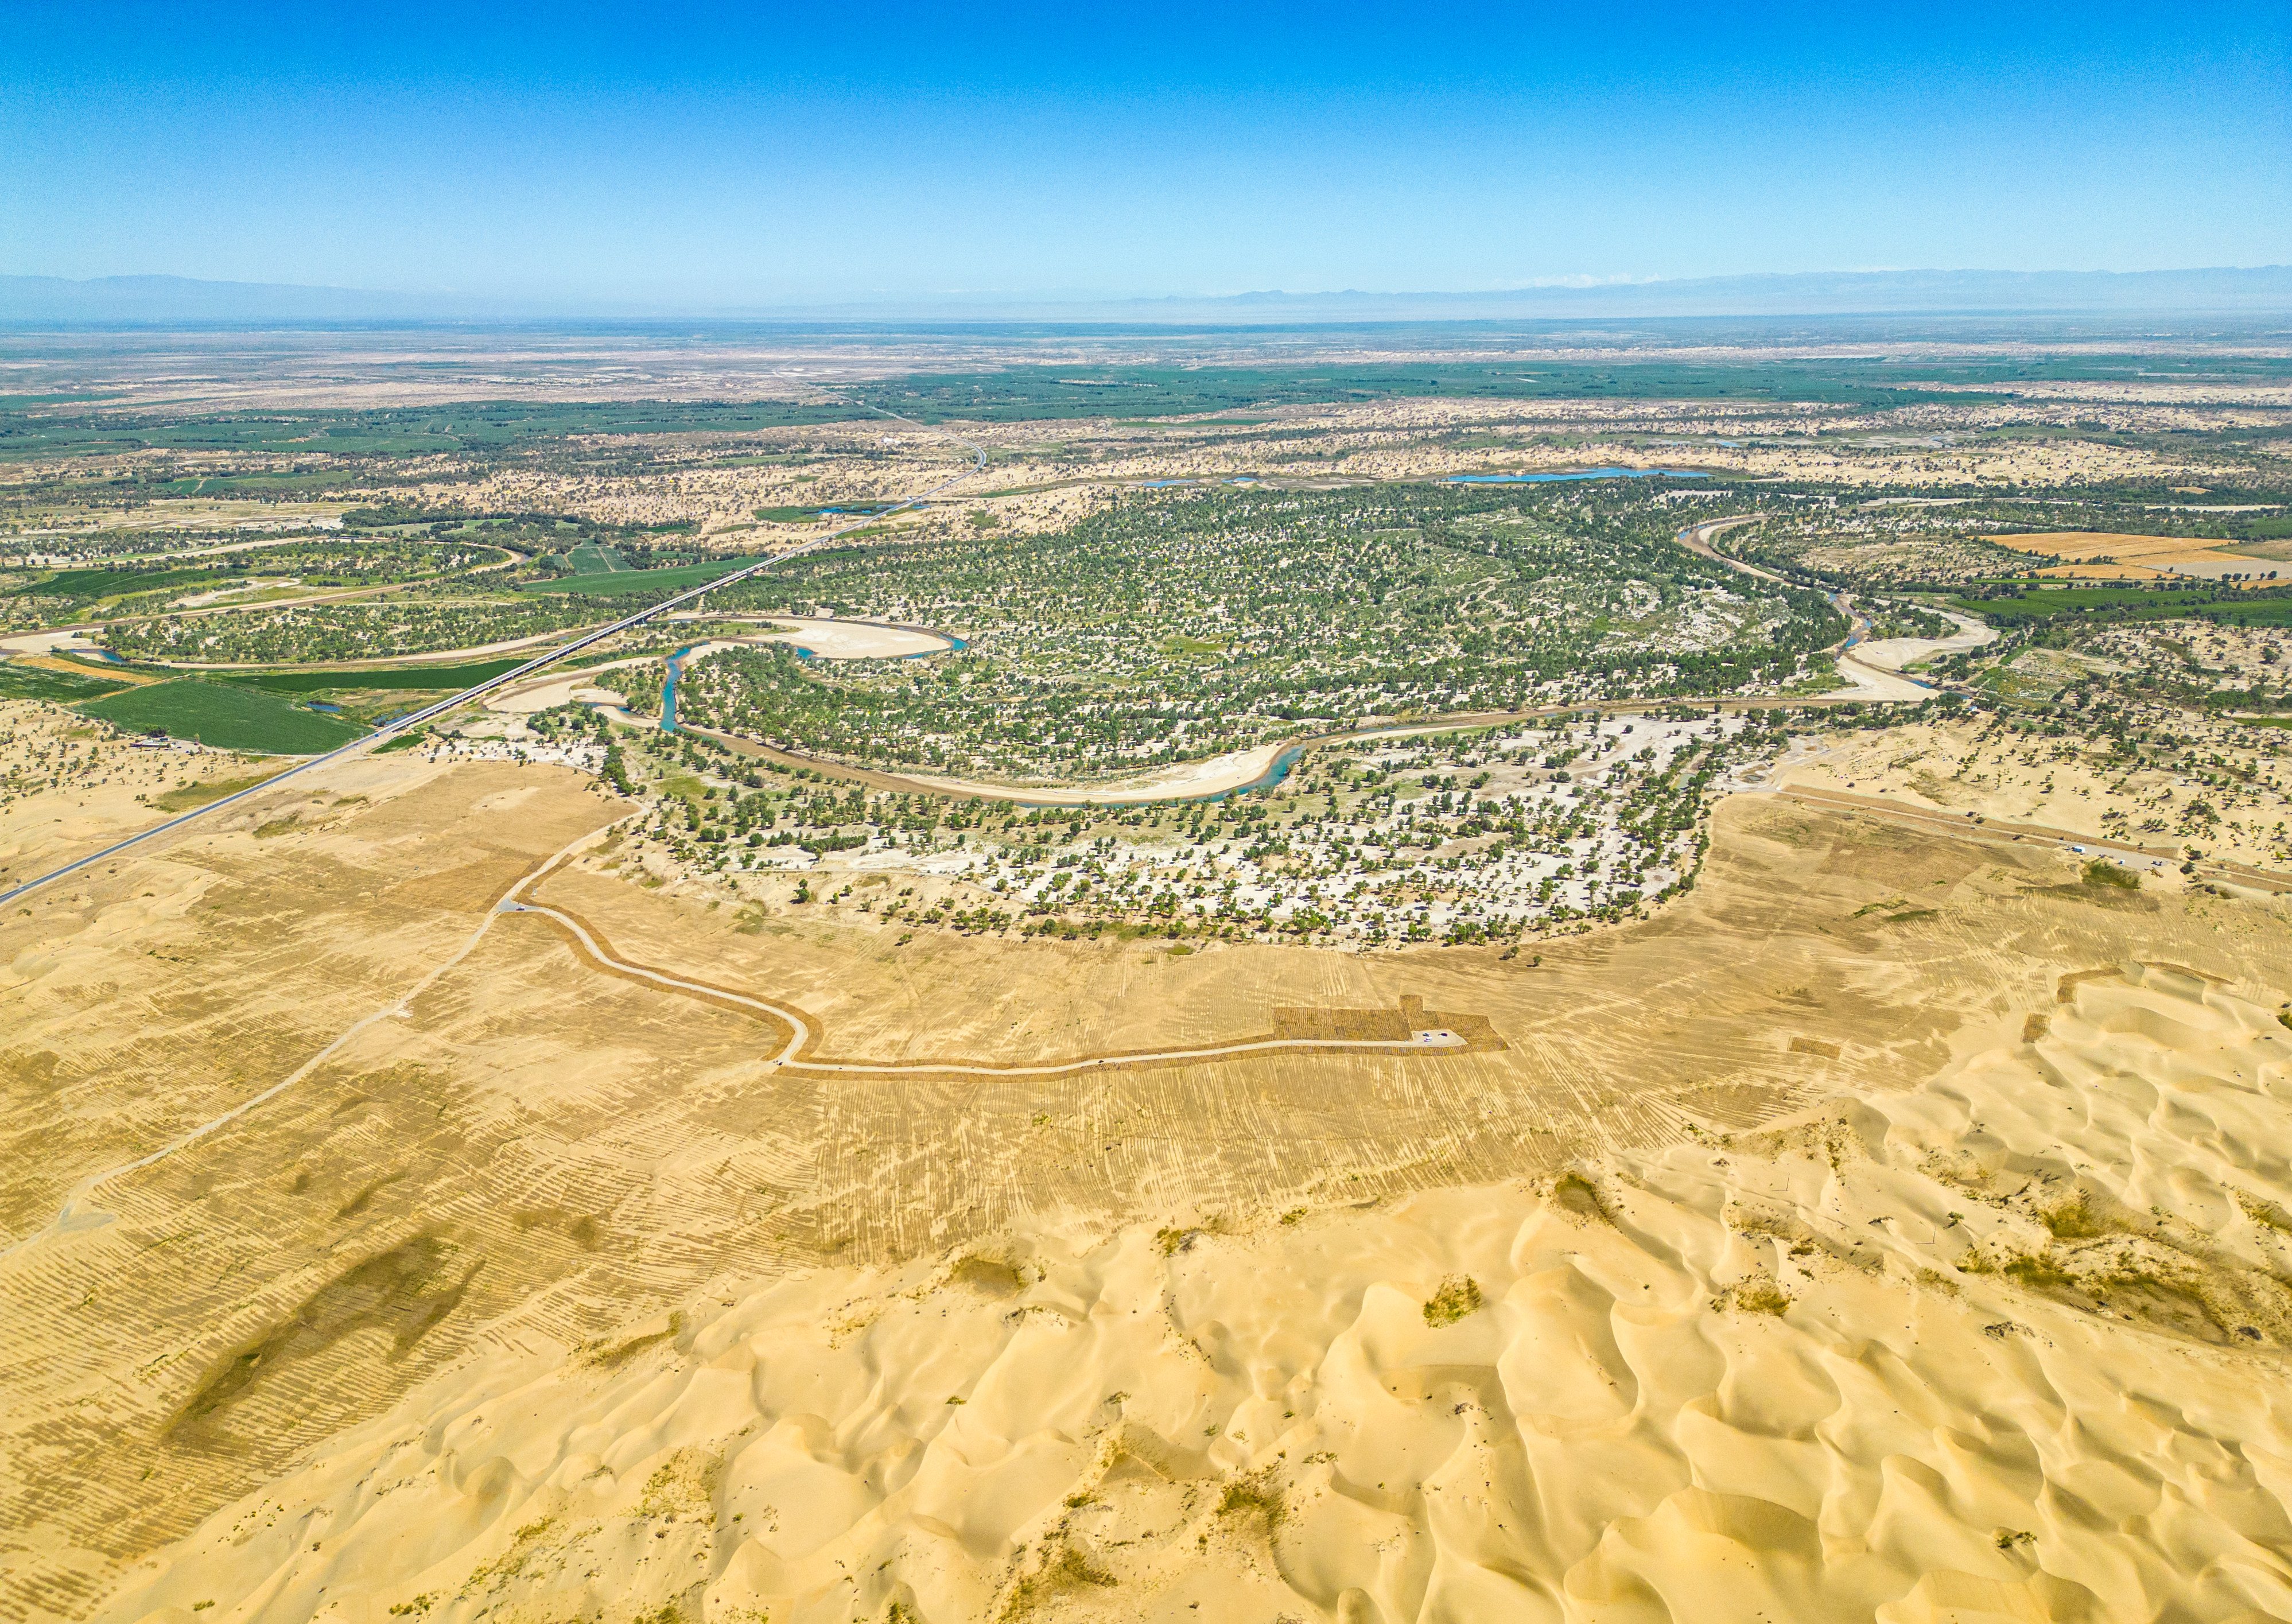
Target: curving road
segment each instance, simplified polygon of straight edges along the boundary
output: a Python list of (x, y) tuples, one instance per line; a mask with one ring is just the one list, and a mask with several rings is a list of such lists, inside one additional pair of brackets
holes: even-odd
[(545, 917), (569, 934), (586, 957), (606, 970), (670, 990), (757, 1011), (789, 1027), (792, 1036), (770, 1063), (800, 1071), (879, 1077), (954, 1075), (994, 1078), (1056, 1077), (1113, 1066), (1174, 1063), (1286, 1050), (1345, 1053), (1416, 1052), (1461, 1052), (1467, 1041), (1448, 1030), (1432, 1029), (1395, 1039), (1261, 1038), (1182, 1049), (1121, 1053), (1054, 1062), (1001, 1065), (935, 1062), (889, 1062), (806, 1060), (802, 1053), (818, 1036), (800, 1012), (792, 1007), (674, 975), (615, 957), (577, 917), (553, 908), (511, 897), (497, 905), (497, 911)]
[(507, 887), (459, 947), (396, 998), (353, 1022), (284, 1078), (141, 1156), (97, 1171), (74, 1185), (50, 1223), (0, 1249), (1, 1263), (55, 1235), (101, 1227), (112, 1216), (87, 1204), (105, 1184), (161, 1162), (233, 1123), (303, 1081), (362, 1033), (386, 1020), (410, 1018), (412, 1002), (470, 957), (500, 919), (520, 914), (541, 915), (567, 933), (584, 955), (606, 970), (666, 990), (761, 1013), (789, 1028), (790, 1039), (767, 1063), (804, 1071), (875, 1077), (956, 1075), (986, 1078), (1046, 1078), (1120, 1066), (1179, 1063), (1273, 1052), (1454, 1054), (1468, 1050), (1468, 1040), (1445, 1029), (1421, 1030), (1404, 1039), (1259, 1038), (1187, 1048), (1115, 1054), (1053, 1062), (998, 1066), (956, 1062), (870, 1062), (805, 1060), (801, 1054), (818, 1036), (811, 1023), (795, 1008), (627, 962), (609, 953), (578, 919), (556, 909), (523, 900), (524, 893), (585, 847), (601, 839), (626, 818), (578, 836)]

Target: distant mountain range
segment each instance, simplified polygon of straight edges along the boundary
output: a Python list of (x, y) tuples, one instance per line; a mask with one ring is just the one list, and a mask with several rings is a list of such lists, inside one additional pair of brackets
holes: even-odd
[(557, 306), (537, 301), (141, 276), (80, 279), (0, 275), (0, 323), (274, 323), (577, 319), (924, 319), (1241, 324), (1756, 316), (2101, 314), (2292, 314), (2292, 265), (2124, 272), (1950, 271), (1817, 272), (1537, 287), (1476, 292), (1256, 292), (1222, 296), (1053, 299), (974, 295), (760, 305), (634, 304), (580, 302)]
[(1124, 306), (1144, 319), (1156, 309), (1184, 310), (1189, 319), (1219, 311), (1238, 320), (1388, 320), (1840, 315), (1909, 313), (1991, 314), (2180, 312), (2292, 313), (2292, 265), (2248, 269), (2199, 269), (2135, 272), (1925, 271), (1795, 273), (1545, 287), (1473, 293), (1255, 293), (1213, 300), (1134, 301)]

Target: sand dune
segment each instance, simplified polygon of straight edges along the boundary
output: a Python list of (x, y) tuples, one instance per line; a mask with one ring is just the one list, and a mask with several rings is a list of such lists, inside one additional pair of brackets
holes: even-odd
[(2255, 1620), (2292, 1616), (2292, 1427), (2284, 1349), (2292, 1342), (2292, 1037), (2264, 1006), (2176, 966), (2125, 963), (2063, 976), (2052, 999), (1963, 1027), (1949, 1061), (1915, 1088), (1834, 1100), (1780, 1127), (1610, 1155), (1554, 1178), (1304, 1210), (1213, 1233), (1178, 1222), (1052, 1222), (899, 1267), (819, 1269), (717, 1290), (577, 1353), (497, 1353), (435, 1380), (141, 1569), (99, 1616), (121, 1620), (538, 1618), (818, 1620), (1017, 1618), (1660, 1620)]
[(1021, 788), (918, 773), (905, 775), (915, 782), (942, 792), (1014, 799), (1029, 805), (1130, 805), (1226, 794), (1265, 778), (1287, 747), (1278, 743), (1160, 768), (1146, 774), (1085, 786), (1043, 786)]
[(949, 638), (919, 629), (861, 621), (789, 618), (767, 618), (763, 623), (779, 629), (768, 642), (786, 642), (819, 658), (832, 660), (894, 658), (949, 651), (955, 645)]
[(1852, 656), (1863, 664), (1886, 671), (1901, 673), (1921, 659), (1981, 648), (1996, 640), (1997, 632), (1984, 622), (1952, 611), (1936, 610), (1958, 629), (1951, 634), (1941, 638), (1898, 637), (1868, 641), (1853, 646)]

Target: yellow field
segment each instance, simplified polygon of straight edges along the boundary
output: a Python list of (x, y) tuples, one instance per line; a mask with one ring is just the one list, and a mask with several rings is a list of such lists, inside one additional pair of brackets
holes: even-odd
[(1982, 538), (2015, 551), (2056, 556), (2070, 562), (2040, 570), (2039, 574), (2088, 579), (2157, 579), (2177, 575), (2216, 578), (2231, 573), (2265, 578), (2283, 572), (2282, 563), (2264, 556), (2222, 550), (2221, 545), (2187, 537), (2167, 537), (2093, 532), (2055, 532), (1990, 535)]
[[(2284, 1002), (2292, 927), (2280, 907), (2086, 884), (2060, 853), (1963, 843), (1752, 796), (1723, 804), (1699, 888), (1654, 920), (1505, 960), (1480, 949), (1364, 957), (1287, 948), (999, 941), (749, 917), (624, 881), (601, 842), (532, 885), (639, 964), (800, 1007), (836, 1055), (1009, 1062), (1207, 1045), (1271, 1031), (1351, 1036), (1423, 1006), (1484, 1022), (1494, 1041), (1454, 1054), (1269, 1054), (1028, 1080), (822, 1077), (769, 1064), (779, 1029), (731, 1007), (601, 971), (544, 917), (491, 912), (507, 888), (627, 810), (569, 772), (383, 759), (301, 779), (0, 919), (12, 1015), (0, 1064), (0, 1363), (5, 1608), (39, 1619), (515, 1619), (1436, 1618), (1691, 1616), (2094, 1616), (2127, 1571), (2152, 1605), (2226, 1617), (2223, 1596), (2292, 1596), (2257, 1519), (2276, 1491), (2217, 1460), (2292, 1458), (2283, 1416), (2287, 1181)], [(300, 1071), (299, 1082), (198, 1138), (184, 1137)]]

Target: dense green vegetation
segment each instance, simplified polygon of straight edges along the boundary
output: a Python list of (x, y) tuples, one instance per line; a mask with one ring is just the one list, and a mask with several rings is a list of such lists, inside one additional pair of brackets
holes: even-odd
[(581, 626), (609, 618), (609, 612), (586, 601), (538, 598), (432, 602), (393, 596), (390, 599), (128, 623), (107, 630), (107, 642), (119, 653), (158, 659), (255, 665), (354, 660), (483, 648), (496, 642)]
[(465, 689), (516, 668), (529, 657), (514, 656), (492, 660), (451, 665), (413, 665), (386, 667), (311, 669), (231, 674), (222, 680), (238, 685), (256, 687), (272, 692), (306, 694), (332, 691), (440, 690), (451, 691)]
[(779, 649), (720, 652), (690, 670), (680, 698), (683, 719), (874, 760), (999, 774), (1131, 772), (1373, 716), (1514, 709), (1586, 695), (1709, 693), (1790, 682), (1844, 626), (1819, 594), (1788, 588), (1753, 599), (1741, 577), (1675, 545), (1676, 514), (1652, 488), (1479, 488), (1400, 485), (1311, 493), (1206, 489), (1135, 498), (1055, 535), (998, 537), (816, 553), (725, 591), (715, 608), (809, 612), (816, 609), (937, 626), (969, 639), (965, 651), (927, 660), (832, 666)]
[(359, 474), (347, 469), (293, 472), (256, 472), (242, 473), (187, 476), (168, 481), (164, 488), (168, 494), (177, 496), (216, 496), (261, 494), (293, 495), (358, 483)]
[(842, 420), (858, 415), (851, 408), (774, 403), (567, 403), (457, 402), (431, 408), (227, 413), (190, 417), (147, 413), (90, 414), (0, 409), (0, 461), (138, 448), (383, 457), (492, 451), (582, 434), (666, 434), (699, 432), (736, 432)]
[(172, 737), (195, 739), (212, 747), (269, 754), (309, 755), (332, 749), (358, 737), (363, 730), (351, 723), (295, 706), (267, 693), (196, 679), (137, 686), (82, 706), (83, 712), (133, 731), (163, 730)]
[(120, 688), (123, 683), (93, 675), (83, 675), (10, 661), (0, 664), (0, 698), (70, 702), (88, 699)]
[(2292, 594), (2268, 590), (2240, 591), (2209, 587), (2096, 587), (2006, 589), (1991, 595), (1960, 595), (1950, 600), (1951, 606), (2004, 627), (2069, 617), (2086, 617), (2108, 621), (2130, 620), (2204, 619), (2216, 624), (2251, 626), (2292, 626)]
[(755, 510), (755, 516), (763, 521), (785, 523), (808, 522), (828, 517), (872, 517), (889, 511), (900, 504), (889, 501), (864, 501), (857, 499), (816, 505), (795, 505), (767, 507)]
[(754, 562), (748, 558), (702, 562), (676, 567), (646, 570), (600, 570), (521, 583), (519, 589), (525, 593), (566, 594), (591, 597), (662, 597), (709, 582)]
[[(1279, 788), (1209, 800), (1119, 808), (1038, 808), (882, 791), (736, 756), (696, 735), (625, 737), (606, 760), (609, 780), (653, 809), (635, 844), (715, 875), (795, 869), (793, 902), (844, 903), (884, 924), (1060, 937), (1271, 938), (1366, 946), (1396, 942), (1497, 943), (1624, 917), (1694, 885), (1703, 805), (1731, 769), (1772, 756), (1786, 736), (1780, 715), (1717, 717), (1703, 710), (1601, 721), (1572, 717), (1309, 750)], [(964, 893), (813, 870), (815, 858), (862, 848), (932, 857), (931, 872), (961, 876)], [(545, 712), (535, 729), (553, 743), (582, 742), (593, 717)]]
[[(1045, 421), (1109, 416), (1142, 420), (1277, 406), (1428, 397), (1503, 400), (1669, 400), (1799, 401), (1871, 408), (1995, 397), (2025, 384), (2171, 376), (2211, 381), (2280, 382), (2292, 375), (2284, 358), (2070, 353), (1956, 361), (1847, 358), (1739, 362), (1507, 360), (1475, 363), (1166, 367), (1028, 365), (990, 372), (909, 375), (869, 386), (866, 399), (923, 420)], [(90, 412), (62, 400), (0, 402), (0, 461), (135, 449), (394, 458), (453, 453), (498, 453), (583, 435), (725, 434), (863, 419), (871, 415), (857, 405), (785, 401), (460, 402), (418, 408), (227, 412), (192, 416), (145, 412)], [(338, 483), (337, 471), (320, 468), (189, 476), (205, 493), (305, 490)]]
[(55, 570), (26, 570), (0, 592), (0, 621), (12, 625), (50, 625), (115, 614), (148, 614), (164, 610), (177, 597), (211, 594), (224, 602), (239, 590), (292, 581), (283, 594), (414, 582), (501, 562), (510, 555), (499, 547), (402, 537), (323, 537), (199, 557), (190, 562), (157, 559)]
[(228, 578), (224, 572), (211, 567), (136, 569), (127, 568), (96, 568), (58, 570), (16, 586), (15, 595), (36, 594), (80, 600), (94, 600), (127, 593), (190, 587)]
[(629, 566), (625, 557), (619, 549), (593, 539), (586, 539), (550, 561), (577, 575), (628, 570)]

